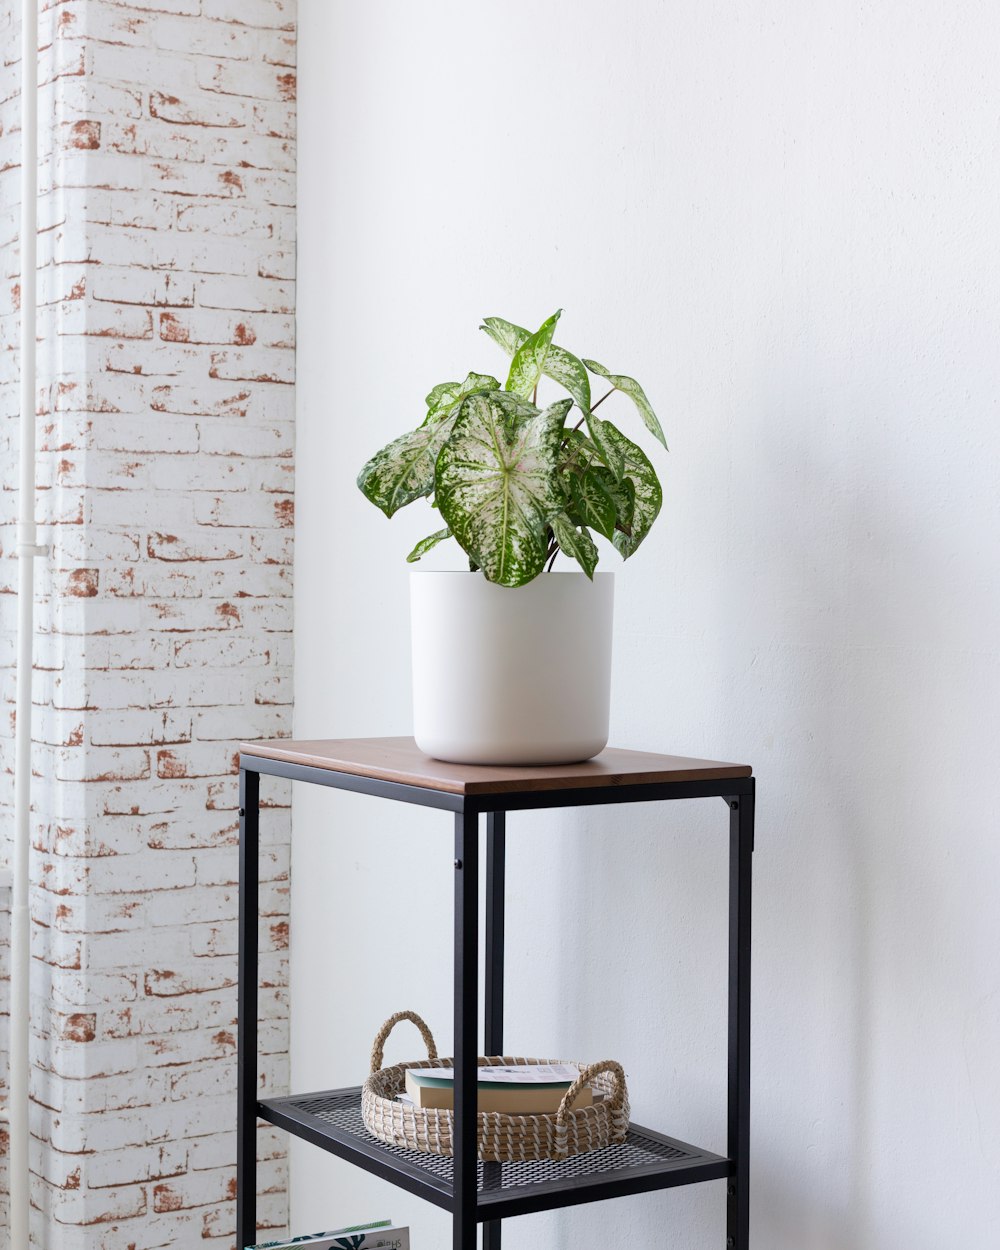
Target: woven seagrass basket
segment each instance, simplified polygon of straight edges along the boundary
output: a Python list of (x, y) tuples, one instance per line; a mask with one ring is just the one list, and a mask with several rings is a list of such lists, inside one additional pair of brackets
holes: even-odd
[[(477, 1116), (479, 1158), (483, 1161), (505, 1163), (545, 1159), (558, 1160), (625, 1141), (628, 1128), (629, 1108), (624, 1072), (618, 1062), (606, 1060), (581, 1068), (580, 1076), (568, 1090), (556, 1114), (518, 1115), (481, 1111)], [(370, 1074), (361, 1089), (361, 1109), (366, 1128), (382, 1142), (402, 1148), (445, 1156), (453, 1155), (454, 1113), (450, 1110), (418, 1108), (395, 1100), (405, 1087), (405, 1072), (407, 1068), (453, 1067), (453, 1058), (439, 1058), (433, 1036), (424, 1021), (414, 1012), (405, 1011), (388, 1018), (373, 1043)], [(428, 1059), (382, 1068), (384, 1045), (393, 1027), (403, 1019), (415, 1023), (427, 1047)], [(478, 1066), (551, 1063), (568, 1061), (498, 1056), (478, 1058)], [(573, 1101), (588, 1083), (596, 1096), (593, 1105), (573, 1110)]]

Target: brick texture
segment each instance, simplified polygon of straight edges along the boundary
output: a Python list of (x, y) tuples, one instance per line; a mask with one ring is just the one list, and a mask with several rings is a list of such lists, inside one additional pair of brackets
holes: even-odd
[[(14, 710), (14, 677), (17, 566), (13, 554), (17, 510), (18, 384), (19, 290), (18, 286), (19, 178), (19, 101), (17, 96), (20, 26), (14, 20), (14, 0), (0, 0), (0, 237), (0, 771), (0, 858), (6, 863), (12, 820), (12, 790)], [(9, 889), (0, 888), (0, 1099), (7, 1099), (7, 1064), (9, 1013)], [(7, 1191), (8, 1136), (5, 1125), (0, 1124), (0, 1228), (8, 1228)]]
[[(41, 0), (38, 512), (52, 555), (37, 568), (33, 848), (33, 1189), (37, 1243), (49, 1250), (115, 1250), (234, 1245), (237, 809), (234, 745), (239, 738), (283, 735), (291, 729), (291, 563), (294, 384), (295, 0)], [(16, 405), (18, 100), (0, 98), (0, 464), (0, 769), (12, 772)], [(287, 1082), (288, 793), (277, 785), (263, 788), (261, 1085), (280, 1088)], [(281, 1135), (260, 1130), (261, 1227), (285, 1230), (286, 1174)], [(0, 0), (0, 40), (5, 51), (2, 97), (16, 89), (18, 44), (14, 0)], [(9, 831), (9, 786), (4, 786), (0, 814)], [(6, 976), (6, 925), (0, 937), (0, 976)]]

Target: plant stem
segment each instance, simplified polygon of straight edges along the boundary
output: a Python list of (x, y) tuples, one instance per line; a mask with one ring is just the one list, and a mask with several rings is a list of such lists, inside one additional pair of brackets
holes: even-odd
[(533, 397), (532, 402), (537, 408), (537, 396), (538, 388), (537, 382), (533, 390)]
[[(564, 471), (572, 465), (579, 453), (579, 447), (570, 454), (559, 470)], [(580, 418), (580, 419), (570, 432), (577, 432), (583, 424), (586, 418), (586, 414)]]
[(559, 546), (551, 529), (550, 529), (547, 549), (545, 559), (547, 563), (546, 572), (550, 571), (556, 555), (559, 550)]
[[(585, 421), (587, 416), (592, 414), (596, 408), (614, 392), (615, 388), (612, 388), (596, 402), (592, 406), (589, 413), (585, 413), (579, 420), (573, 428), (572, 432), (579, 430)], [(578, 454), (575, 450), (562, 467), (563, 470), (570, 466)]]
[[(616, 388), (612, 388), (596, 402), (592, 406), (589, 413), (584, 413), (570, 432), (575, 432), (579, 430), (588, 416), (593, 414), (594, 410), (612, 394), (613, 394)], [(560, 468), (561, 473), (572, 466), (579, 454), (579, 447), (572, 452)]]

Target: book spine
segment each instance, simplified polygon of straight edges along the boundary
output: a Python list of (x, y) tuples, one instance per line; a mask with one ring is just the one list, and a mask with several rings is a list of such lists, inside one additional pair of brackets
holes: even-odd
[(363, 1225), (348, 1229), (313, 1234), (259, 1244), (246, 1250), (339, 1250), (343, 1247), (348, 1247), (352, 1250), (409, 1250), (409, 1228), (392, 1228), (386, 1221), (375, 1224)]

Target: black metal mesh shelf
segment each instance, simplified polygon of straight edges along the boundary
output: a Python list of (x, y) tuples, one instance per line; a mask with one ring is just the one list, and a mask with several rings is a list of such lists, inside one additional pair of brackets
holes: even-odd
[[(578, 1203), (725, 1177), (732, 1173), (730, 1160), (632, 1123), (626, 1142), (558, 1162), (546, 1161), (478, 1165), (479, 1218), (489, 1220)], [(452, 1159), (382, 1144), (366, 1131), (361, 1115), (359, 1087), (261, 1101), (257, 1106), (260, 1117), (451, 1211), (452, 1207)]]
[[(257, 1240), (257, 1116), (452, 1213), (452, 1250), (476, 1250), (480, 1220), (485, 1250), (501, 1250), (502, 1222), (506, 1217), (726, 1177), (727, 1246), (749, 1250), (750, 975), (755, 786), (750, 767), (632, 752), (605, 751), (597, 762), (547, 769), (485, 769), (432, 762), (408, 738), (243, 744), (239, 760), (240, 860), (236, 1241), (241, 1247)], [(453, 813), (454, 852), (441, 857), (441, 868), (454, 886), (453, 1032), (456, 1056), (474, 1062), (481, 1011), (488, 1051), (503, 1054), (506, 824), (508, 813), (596, 804), (661, 803), (698, 798), (722, 798), (729, 814), (727, 1159), (633, 1124), (624, 1144), (559, 1163), (475, 1166), (474, 1142), (463, 1132), (457, 1163), (380, 1144), (363, 1129), (358, 1088), (258, 1101), (260, 777), (261, 773)], [(480, 979), (480, 817), (486, 815), (485, 984)], [(472, 1100), (471, 1080), (463, 1092)]]

